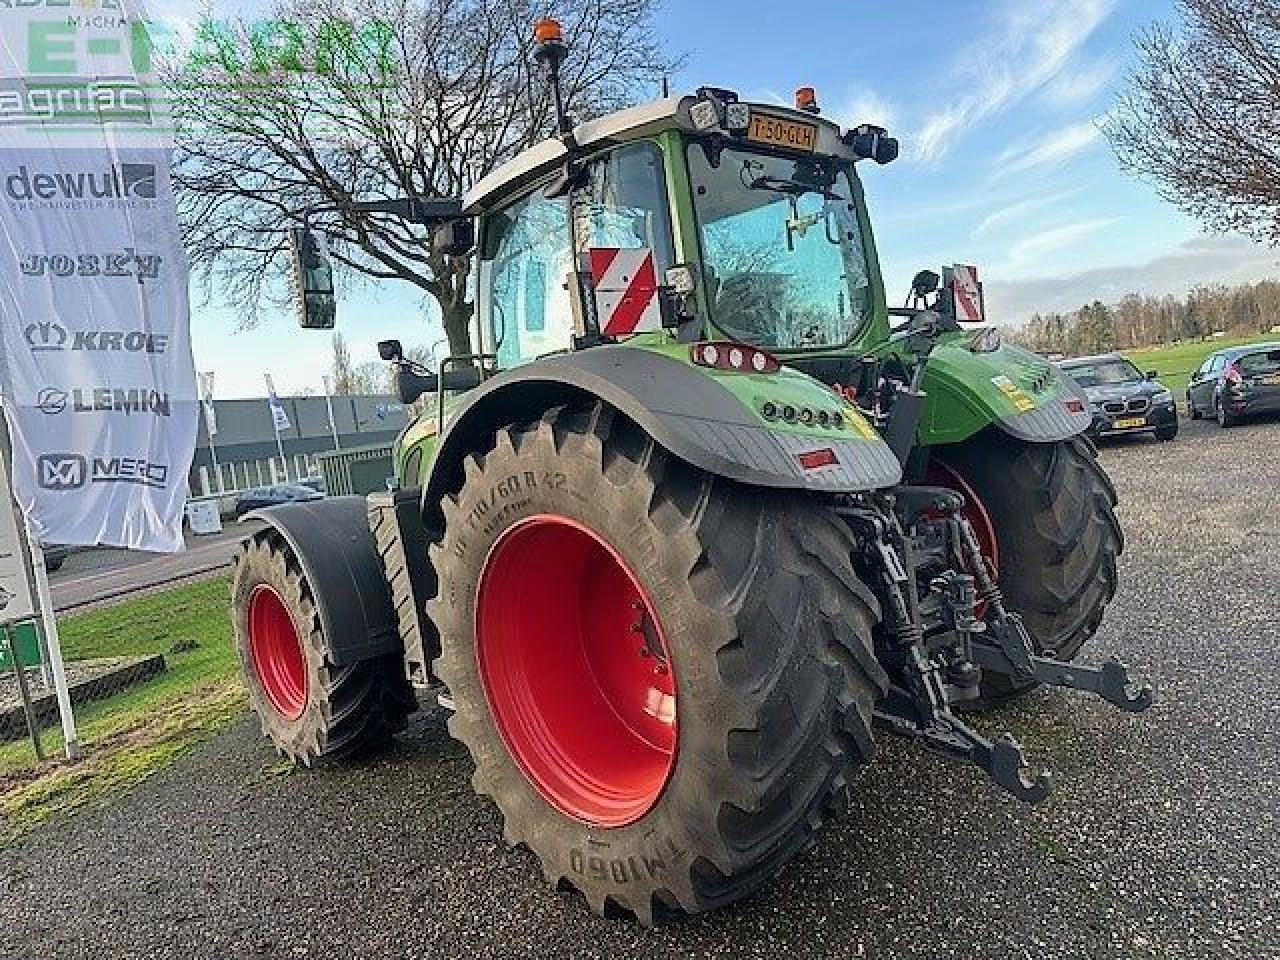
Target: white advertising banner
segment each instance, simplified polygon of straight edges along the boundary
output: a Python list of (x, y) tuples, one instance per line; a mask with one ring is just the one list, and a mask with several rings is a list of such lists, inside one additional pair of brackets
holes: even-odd
[(36, 610), (29, 573), (30, 567), (26, 559), (21, 523), (16, 514), (15, 506), (8, 493), (9, 485), (7, 468), (3, 454), (3, 444), (0, 442), (0, 624), (7, 624), (33, 618)]
[(170, 180), (172, 129), (166, 102), (151, 71), (144, 10), (131, 0), (29, 0), (16, 6), (0, 2), (0, 326), (2, 330), (0, 381), (12, 435), (14, 492), (34, 535), (45, 543), (99, 544), (158, 551), (182, 550), (181, 523), (200, 410), (190, 344), (188, 276)]

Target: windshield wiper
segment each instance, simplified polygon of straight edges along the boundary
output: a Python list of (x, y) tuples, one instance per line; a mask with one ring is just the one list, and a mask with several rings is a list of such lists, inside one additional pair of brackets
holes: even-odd
[(796, 180), (766, 176), (763, 176), (744, 181), (748, 189), (758, 189), (796, 197), (809, 193), (817, 193), (827, 200), (837, 200), (839, 196), (825, 188), (820, 186)]

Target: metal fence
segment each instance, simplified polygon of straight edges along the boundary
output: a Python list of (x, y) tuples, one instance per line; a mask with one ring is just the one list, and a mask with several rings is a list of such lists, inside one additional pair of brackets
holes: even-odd
[(368, 494), (389, 489), (388, 482), (394, 475), (393, 448), (389, 443), (320, 454), (316, 456), (328, 495)]

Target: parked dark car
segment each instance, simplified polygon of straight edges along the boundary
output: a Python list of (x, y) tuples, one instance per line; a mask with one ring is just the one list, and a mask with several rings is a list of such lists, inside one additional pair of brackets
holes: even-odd
[(262, 508), (292, 502), (299, 502), (323, 499), (324, 494), (308, 487), (296, 484), (281, 484), (250, 489), (241, 493), (235, 504), (234, 515), (238, 521), (245, 513)]
[(43, 549), (44, 565), (47, 572), (53, 572), (59, 570), (73, 551), (70, 546), (59, 544), (44, 544)]
[(1129, 360), (1119, 353), (1061, 360), (1056, 364), (1083, 388), (1093, 407), (1094, 421), (1090, 432), (1098, 438), (1125, 435), (1153, 435), (1160, 441), (1172, 440), (1179, 432), (1176, 405), (1172, 392), (1159, 382), (1155, 372), (1144, 374)]
[(1222, 349), (1210, 354), (1198, 370), (1193, 374), (1187, 389), (1187, 407), (1191, 418), (1214, 417), (1223, 428), (1238, 425), (1248, 416), (1260, 413), (1280, 413), (1280, 341)]

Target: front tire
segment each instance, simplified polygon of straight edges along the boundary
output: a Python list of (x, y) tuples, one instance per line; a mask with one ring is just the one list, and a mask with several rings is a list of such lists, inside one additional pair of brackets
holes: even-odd
[(533, 424), (500, 430), (491, 453), (467, 456), (463, 490), (444, 499), (445, 534), (431, 552), (443, 590), (427, 607), (440, 632), (442, 654), (435, 667), (457, 704), (449, 731), (467, 746), (475, 762), (474, 789), (492, 798), (503, 815), (505, 838), (532, 849), (550, 883), (576, 888), (596, 912), (628, 911), (647, 924), (662, 912), (698, 913), (738, 900), (758, 888), (807, 845), (823, 823), (846, 808), (849, 769), (872, 753), (871, 710), (888, 683), (871, 650), (877, 603), (851, 567), (852, 538), (836, 514), (814, 501), (730, 484), (670, 457), (636, 426), (598, 404), (582, 410), (555, 410)]
[(1170, 426), (1157, 429), (1154, 434), (1156, 440), (1162, 442), (1166, 442), (1174, 440), (1178, 433), (1178, 427), (1176, 423)]
[(283, 755), (300, 765), (309, 766), (318, 761), (352, 758), (384, 746), (391, 737), (405, 728), (409, 714), (417, 707), (413, 691), (404, 675), (400, 656), (390, 655), (336, 667), (329, 660), (329, 647), (310, 586), (290, 545), (270, 528), (247, 540), (236, 556), (232, 587), (234, 631), (251, 709), (258, 715), (264, 734)]
[[(933, 455), (942, 467), (932, 480), (961, 490), (989, 520), (987, 528), (994, 539), (998, 581), (1009, 609), (1021, 615), (1040, 652), (1062, 660), (1072, 660), (1098, 629), (1104, 611), (1117, 589), (1117, 560), (1125, 541), (1114, 511), (1117, 499), (1112, 483), (1099, 464), (1093, 444), (1081, 436), (1054, 443), (1027, 443), (991, 430), (961, 444), (933, 449)], [(988, 703), (1000, 702), (1031, 688), (1035, 683), (1016, 683), (1008, 675), (984, 671), (981, 698)], [(993, 553), (980, 524), (975, 524), (986, 555)], [(963, 478), (963, 488), (947, 480), (948, 476)]]
[(1240, 415), (1233, 414), (1226, 409), (1220, 398), (1215, 398), (1215, 414), (1217, 422), (1220, 428), (1227, 429), (1239, 425), (1243, 419)]

